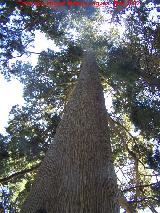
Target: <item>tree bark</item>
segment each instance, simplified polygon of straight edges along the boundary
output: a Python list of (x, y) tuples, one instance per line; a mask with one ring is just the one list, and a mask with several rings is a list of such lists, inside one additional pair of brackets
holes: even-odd
[(61, 122), (57, 129), (55, 137), (41, 165), (34, 184), (28, 197), (20, 213), (118, 213), (119, 209), (117, 191), (117, 186), (116, 177), (113, 165), (108, 125), (106, 120), (107, 112), (106, 110), (102, 87), (99, 79), (98, 68), (95, 57), (92, 51), (84, 52), (84, 56), (79, 80), (67, 105)]

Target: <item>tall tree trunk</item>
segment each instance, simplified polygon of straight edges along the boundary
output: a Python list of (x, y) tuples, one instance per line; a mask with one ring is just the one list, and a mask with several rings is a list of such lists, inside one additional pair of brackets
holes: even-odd
[(108, 126), (106, 117), (107, 115), (102, 88), (98, 73), (98, 68), (94, 54), (90, 51), (84, 53), (84, 57), (81, 70), (80, 77), (72, 96), (67, 105), (61, 122), (57, 130), (54, 141), (50, 146), (50, 148), (40, 167), (37, 177), (29, 195), (20, 213), (119, 213), (119, 207), (117, 199), (117, 190), (116, 177), (113, 166), (109, 134)]

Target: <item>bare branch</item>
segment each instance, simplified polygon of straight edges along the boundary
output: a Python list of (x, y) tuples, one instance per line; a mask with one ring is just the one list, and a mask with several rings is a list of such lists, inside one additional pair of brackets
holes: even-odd
[(131, 204), (129, 204), (126, 198), (122, 195), (120, 197), (119, 195), (118, 201), (121, 207), (126, 210), (126, 213), (135, 213), (135, 211)]
[(137, 188), (141, 188), (154, 186), (156, 183), (150, 183), (152, 184), (139, 185), (128, 188), (123, 190), (122, 192), (126, 192)]

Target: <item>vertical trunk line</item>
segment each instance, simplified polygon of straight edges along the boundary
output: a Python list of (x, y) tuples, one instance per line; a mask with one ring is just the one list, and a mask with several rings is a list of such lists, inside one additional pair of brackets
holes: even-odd
[(42, 208), (46, 210), (47, 213), (119, 213), (119, 207), (117, 197), (117, 188), (116, 177), (113, 166), (108, 124), (106, 124), (106, 118), (107, 114), (105, 104), (102, 87), (99, 77), (98, 68), (94, 54), (91, 50), (83, 54), (84, 56), (80, 77), (72, 96), (67, 104), (63, 117), (59, 126), (57, 129), (54, 141), (51, 145), (41, 165), (34, 184), (28, 197), (22, 209), (21, 213), (36, 213), (37, 210)]

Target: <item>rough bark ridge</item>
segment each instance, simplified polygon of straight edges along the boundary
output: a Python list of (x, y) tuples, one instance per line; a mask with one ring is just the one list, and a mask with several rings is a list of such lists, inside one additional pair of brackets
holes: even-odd
[(57, 130), (55, 138), (41, 165), (34, 184), (28, 197), (20, 213), (36, 213), (40, 212), (47, 213), (119, 213), (119, 207), (117, 201), (117, 189), (116, 178), (113, 166), (108, 127), (106, 119), (107, 115), (102, 88), (98, 74), (98, 67), (93, 53), (89, 51), (84, 53), (84, 57), (80, 77), (72, 96), (67, 105), (61, 122)]

